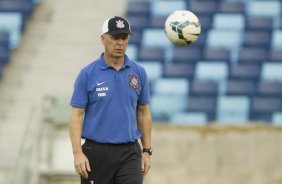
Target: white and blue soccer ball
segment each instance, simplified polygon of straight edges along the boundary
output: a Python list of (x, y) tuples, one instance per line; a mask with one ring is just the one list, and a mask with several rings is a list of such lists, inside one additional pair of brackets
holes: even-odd
[(174, 44), (180, 46), (184, 46), (189, 45), (195, 42), (198, 38), (201, 32), (201, 26), (200, 22), (198, 18), (193, 12), (186, 10), (177, 10), (170, 14), (167, 18), (165, 24), (165, 32), (168, 39)]

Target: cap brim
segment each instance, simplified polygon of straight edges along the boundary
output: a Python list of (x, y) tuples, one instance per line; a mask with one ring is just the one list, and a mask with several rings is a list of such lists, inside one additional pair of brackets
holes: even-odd
[(126, 30), (117, 30), (113, 31), (107, 33), (111, 35), (125, 34), (131, 34), (132, 36), (132, 33), (130, 31)]

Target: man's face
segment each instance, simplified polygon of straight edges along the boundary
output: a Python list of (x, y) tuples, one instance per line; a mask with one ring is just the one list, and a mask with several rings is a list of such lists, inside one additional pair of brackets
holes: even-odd
[(121, 33), (123, 34), (111, 35), (107, 34), (103, 34), (101, 37), (102, 42), (105, 48), (105, 54), (107, 54), (111, 57), (117, 58), (124, 57), (124, 55), (126, 51), (128, 45), (129, 35), (125, 33)]

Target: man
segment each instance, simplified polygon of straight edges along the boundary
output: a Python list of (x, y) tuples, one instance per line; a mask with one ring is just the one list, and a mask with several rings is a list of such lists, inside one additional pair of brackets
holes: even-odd
[[(128, 21), (121, 17), (115, 16), (105, 21), (102, 28), (101, 41), (105, 49), (100, 58), (91, 63), (81, 70), (75, 82), (73, 94), (71, 101), (72, 107), (70, 125), (70, 135), (74, 158), (74, 163), (76, 171), (81, 177), (81, 184), (141, 184), (150, 167), (150, 155), (152, 154), (151, 141), (151, 129), (152, 127), (149, 103), (150, 96), (148, 79), (144, 68), (138, 65), (127, 57), (125, 53), (128, 45), (128, 40), (131, 33), (130, 25)], [(141, 138), (143, 150), (142, 152), (138, 141)], [(81, 147), (81, 138), (85, 139), (85, 143)]]

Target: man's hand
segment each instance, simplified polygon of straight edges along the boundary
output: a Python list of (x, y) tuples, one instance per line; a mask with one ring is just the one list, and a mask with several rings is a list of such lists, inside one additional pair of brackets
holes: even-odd
[(91, 171), (89, 162), (86, 156), (81, 152), (74, 155), (74, 165), (77, 173), (86, 179), (88, 178), (88, 174), (87, 171), (89, 172)]
[(148, 153), (144, 152), (143, 154), (142, 152), (141, 168), (144, 173), (144, 176), (147, 174), (151, 166), (150, 161), (150, 155)]

